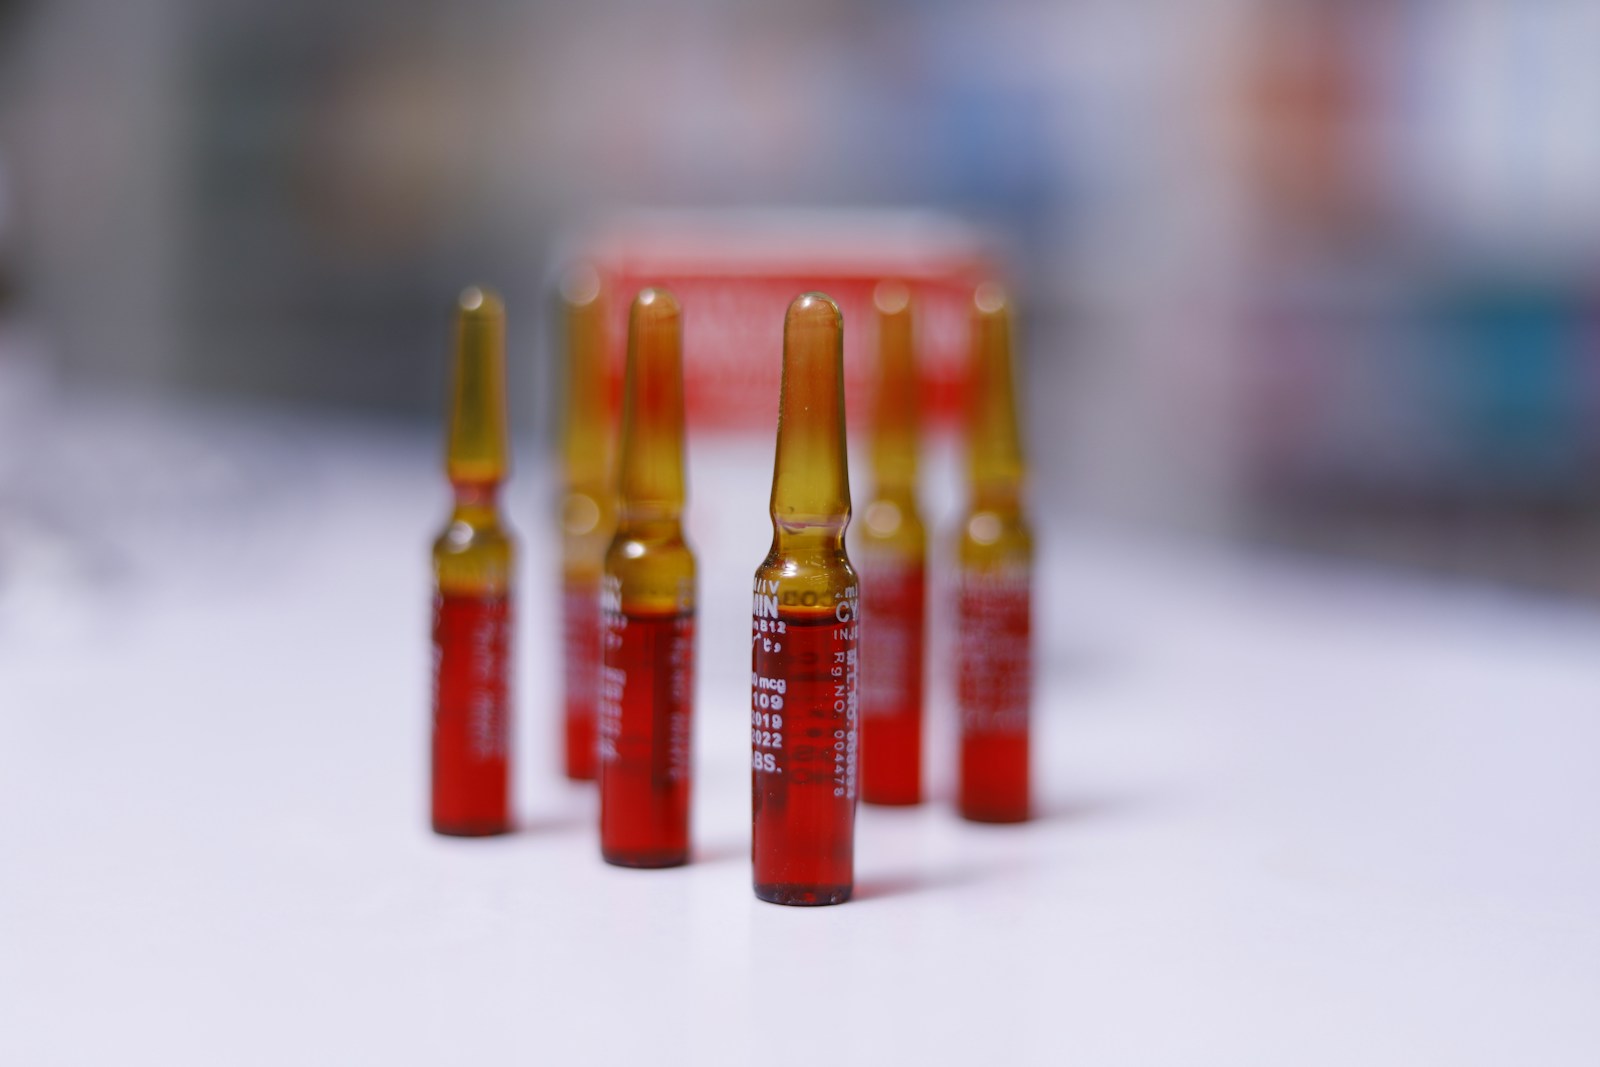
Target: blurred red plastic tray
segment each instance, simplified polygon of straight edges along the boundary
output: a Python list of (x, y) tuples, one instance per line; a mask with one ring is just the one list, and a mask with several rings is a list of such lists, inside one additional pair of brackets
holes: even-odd
[(925, 424), (931, 429), (950, 424), (959, 413), (966, 365), (971, 295), (977, 285), (998, 275), (993, 248), (978, 231), (946, 216), (921, 212), (728, 212), (642, 214), (619, 219), (573, 244), (568, 260), (589, 262), (599, 271), (607, 294), (608, 353), (614, 397), (620, 394), (628, 308), (634, 294), (646, 285), (670, 288), (683, 306), (687, 416), (691, 429), (771, 432), (778, 407), (783, 317), (790, 301), (802, 292), (821, 291), (837, 301), (845, 320), (845, 366), (848, 415), (856, 423), (867, 414), (876, 338), (871, 296), (880, 280), (899, 280), (911, 288), (917, 309), (917, 342)]

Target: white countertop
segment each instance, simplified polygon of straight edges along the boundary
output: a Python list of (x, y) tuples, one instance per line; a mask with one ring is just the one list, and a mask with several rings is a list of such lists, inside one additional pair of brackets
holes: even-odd
[[(747, 582), (764, 551), (768, 443), (693, 447), (691, 536), (702, 562), (694, 864), (669, 872), (614, 869), (599, 860), (591, 790), (556, 777), (553, 570), (530, 469), (515, 485), (513, 521), (526, 535), (516, 680), (521, 832), (491, 841), (440, 839), (426, 829), (428, 539), (443, 510), (432, 440), (403, 431), (149, 415), (89, 418), (64, 472), (100, 478), (87, 503), (39, 482), (9, 494), (11, 533), (0, 537), (0, 1064), (571, 1063), (1592, 1064), (1600, 1061), (1600, 611), (1590, 606), (1279, 556), (1233, 554), (1083, 529), (1043, 538), (1035, 759), (1039, 819), (1021, 828), (962, 824), (942, 798), (914, 811), (863, 808), (858, 819), (858, 899), (840, 908), (787, 910), (755, 901), (748, 882)], [(943, 686), (931, 765), (937, 794), (949, 793)]]

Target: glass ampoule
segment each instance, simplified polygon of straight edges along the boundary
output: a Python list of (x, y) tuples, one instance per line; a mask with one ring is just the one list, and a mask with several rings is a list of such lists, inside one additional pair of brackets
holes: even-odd
[(630, 313), (618, 474), (618, 524), (605, 557), (602, 584), (602, 658), (598, 727), (601, 849), (606, 862), (633, 868), (683, 865), (689, 860), (696, 561), (682, 534), (681, 518), (685, 499), (685, 428), (680, 309), (672, 294), (660, 289), (647, 289), (638, 294)]
[(987, 283), (974, 296), (967, 424), (969, 503), (960, 527), (957, 605), (957, 701), (959, 712), (958, 808), (962, 817), (983, 822), (1016, 822), (1028, 819), (1030, 798), (1029, 737), (1031, 694), (1031, 629), (1032, 539), (1023, 508), (1025, 469), (1015, 393), (1009, 303), (1001, 287)]
[(434, 692), (432, 736), (432, 826), (438, 833), (473, 836), (501, 833), (511, 828), (509, 762), (511, 711), (508, 681), (511, 638), (511, 597), (514, 543), (499, 510), (498, 492), (508, 473), (503, 307), (496, 295), (473, 287), (462, 294), (458, 306), (445, 465), (454, 500), (450, 520), (431, 548), (436, 587), (433, 618)]
[(605, 380), (605, 333), (603, 296), (599, 274), (586, 264), (569, 272), (561, 288), (565, 334), (565, 381), (561, 447), (563, 482), (560, 508), (563, 701), (562, 746), (564, 772), (569, 778), (583, 780), (596, 777), (596, 725), (600, 663), (600, 584), (604, 555), (615, 529), (611, 450), (612, 430)]
[(913, 307), (908, 287), (894, 281), (878, 285), (874, 299), (878, 330), (878, 353), (871, 425), (872, 494), (859, 525), (855, 558), (861, 575), (862, 640), (861, 796), (869, 804), (912, 805), (921, 801), (925, 625), (926, 537), (917, 494), (919, 439), (919, 391), (914, 352)]
[(754, 890), (761, 900), (789, 905), (828, 905), (848, 901), (853, 888), (853, 837), (858, 775), (858, 583), (843, 542), (850, 515), (842, 366), (842, 316), (832, 299), (810, 292), (792, 302), (785, 318), (781, 396), (770, 510), (774, 534), (769, 554), (755, 572), (753, 589), (751, 719)]

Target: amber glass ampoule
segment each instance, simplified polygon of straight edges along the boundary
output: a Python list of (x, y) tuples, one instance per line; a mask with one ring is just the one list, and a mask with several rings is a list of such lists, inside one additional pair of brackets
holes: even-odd
[(514, 544), (499, 512), (498, 491), (508, 472), (503, 309), (496, 295), (471, 287), (459, 298), (445, 468), (455, 498), (450, 520), (431, 548), (436, 584), (433, 630), (435, 673), (432, 749), (432, 826), (438, 833), (472, 836), (501, 833), (510, 829), (509, 748), (511, 711), (508, 686), (511, 623), (510, 599)]
[(987, 822), (1019, 822), (1029, 817), (1029, 724), (1031, 697), (1030, 608), (1032, 541), (1021, 501), (1025, 472), (1014, 385), (1009, 303), (1002, 289), (990, 283), (975, 292), (968, 400), (968, 471), (971, 499), (960, 530), (957, 653), (957, 698), (960, 715), (959, 813), (965, 818)]
[(665, 867), (688, 863), (690, 844), (690, 801), (696, 563), (683, 535), (685, 424), (679, 304), (669, 292), (646, 288), (631, 307), (618, 473), (619, 521), (605, 558), (602, 584), (603, 628), (598, 729), (601, 847), (606, 862), (630, 867)]
[(857, 559), (861, 575), (862, 643), (861, 799), (873, 804), (910, 805), (921, 801), (926, 541), (916, 490), (919, 443), (919, 396), (913, 342), (913, 312), (909, 290), (902, 284), (886, 281), (874, 293), (878, 327), (878, 361), (871, 432), (872, 495), (860, 523)]
[(562, 730), (565, 774), (572, 779), (593, 779), (596, 775), (596, 722), (600, 661), (600, 579), (605, 551), (614, 531), (610, 417), (605, 388), (604, 312), (599, 275), (592, 267), (579, 266), (568, 275), (561, 286), (565, 326), (565, 383), (561, 448), (564, 482), (560, 501), (564, 711)]
[(818, 292), (797, 297), (786, 314), (778, 431), (770, 512), (775, 533), (770, 551), (756, 572), (753, 591), (752, 765), (754, 889), (759, 899), (780, 904), (823, 905), (848, 901), (853, 887), (853, 833), (857, 791), (858, 733), (858, 585), (843, 543), (851, 509), (847, 469), (842, 368), (842, 316), (833, 301)]

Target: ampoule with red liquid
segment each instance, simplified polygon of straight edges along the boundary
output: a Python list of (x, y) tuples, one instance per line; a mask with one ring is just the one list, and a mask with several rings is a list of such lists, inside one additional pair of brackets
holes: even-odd
[(579, 265), (564, 278), (561, 291), (565, 329), (565, 380), (561, 443), (563, 482), (560, 508), (562, 667), (563, 694), (562, 739), (563, 769), (568, 778), (586, 780), (596, 777), (596, 724), (601, 651), (600, 584), (604, 555), (614, 532), (610, 407), (606, 398), (603, 294), (598, 273), (591, 266)]
[(618, 525), (605, 557), (602, 584), (603, 628), (598, 733), (601, 850), (606, 862), (629, 867), (671, 867), (689, 862), (696, 562), (683, 536), (685, 424), (679, 304), (665, 289), (645, 289), (634, 301), (630, 314), (618, 474)]
[(858, 583), (843, 542), (851, 510), (847, 468), (842, 367), (842, 316), (833, 301), (818, 292), (797, 297), (786, 313), (779, 420), (770, 509), (774, 533), (771, 549), (755, 574), (753, 591), (751, 712), (754, 890), (760, 900), (789, 905), (828, 905), (848, 901), (853, 888), (853, 834), (857, 795), (859, 723)]
[(959, 813), (967, 819), (985, 822), (1021, 822), (1029, 817), (1030, 792), (1029, 747), (1031, 691), (1031, 628), (1032, 540), (1023, 509), (1024, 464), (1013, 379), (1010, 308), (1003, 290), (989, 283), (975, 292), (967, 426), (970, 499), (960, 530), (957, 605), (957, 701), (959, 712)]
[(434, 695), (432, 734), (432, 827), (441, 834), (475, 836), (503, 833), (511, 828), (509, 762), (511, 711), (508, 683), (511, 636), (511, 595), (514, 543), (500, 513), (498, 494), (508, 470), (502, 304), (495, 295), (474, 287), (463, 292), (458, 305), (451, 403), (448, 415), (446, 470), (454, 498), (450, 520), (431, 548), (436, 582), (433, 629)]
[(878, 333), (878, 361), (871, 431), (872, 493), (858, 528), (857, 562), (861, 577), (862, 637), (861, 791), (864, 802), (886, 805), (914, 805), (921, 801), (925, 622), (926, 534), (918, 503), (919, 395), (913, 344), (913, 308), (907, 286), (885, 281), (875, 292)]

